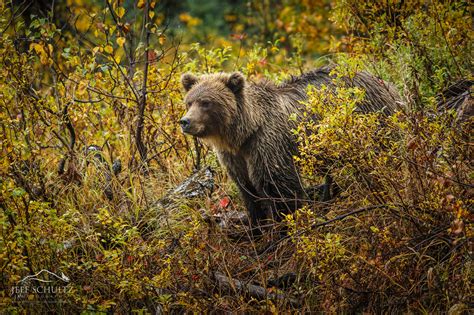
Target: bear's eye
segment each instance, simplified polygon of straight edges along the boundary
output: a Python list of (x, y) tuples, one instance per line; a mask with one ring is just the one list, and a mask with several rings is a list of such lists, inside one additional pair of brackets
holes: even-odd
[(187, 102), (186, 105), (187, 108), (189, 108), (193, 105), (192, 104), (191, 102)]
[(201, 107), (205, 108), (205, 109), (210, 107), (211, 105), (212, 104), (208, 101), (202, 101), (201, 103)]

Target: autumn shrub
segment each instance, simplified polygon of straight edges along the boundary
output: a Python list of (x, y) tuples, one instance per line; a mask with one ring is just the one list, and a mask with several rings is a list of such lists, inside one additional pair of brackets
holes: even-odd
[[(302, 166), (304, 177), (321, 182), (321, 174), (330, 174), (340, 191), (338, 196), (331, 204), (318, 204), (303, 216), (289, 219), (297, 248), (295, 259), (305, 261), (308, 274), (320, 281), (314, 297), (326, 311), (344, 311), (365, 310), (391, 312), (407, 307), (414, 310), (438, 310), (458, 304), (466, 308), (469, 290), (460, 289), (468, 287), (470, 267), (468, 246), (473, 230), (468, 224), (470, 217), (469, 183), (472, 172), (469, 163), (470, 152), (467, 143), (469, 123), (456, 126), (451, 115), (430, 116), (422, 112), (400, 112), (388, 118), (378, 114), (354, 114), (354, 93), (347, 93), (348, 89), (341, 89), (336, 96), (328, 96), (324, 88), (310, 94), (308, 112), (321, 118), (316, 124), (312, 121), (301, 123), (306, 132), (299, 132), (301, 156), (298, 161)], [(313, 159), (321, 155), (325, 159)], [(451, 286), (457, 282), (456, 290)]]
[(390, 4), (386, 7), (373, 3), (341, 1), (334, 17), (348, 30), (348, 35), (341, 41), (352, 44), (352, 55), (341, 55), (338, 59), (339, 67), (333, 71), (336, 76), (352, 76), (357, 70), (367, 69), (397, 84), (403, 99), (399, 112), (388, 118), (379, 113), (365, 114), (354, 113), (364, 93), (339, 83), (335, 94), (329, 93), (326, 87), (310, 89), (305, 118), (295, 131), (301, 154), (296, 159), (302, 170), (302, 175), (310, 182), (322, 182), (324, 176), (331, 175), (339, 195), (329, 204), (316, 203), (314, 207), (287, 219), (292, 227), (291, 240), (296, 246), (295, 260), (306, 265), (305, 273), (312, 281), (302, 280), (309, 294), (307, 307), (334, 312), (346, 311), (395, 312), (406, 310), (421, 312), (441, 311), (466, 312), (469, 308), (471, 272), (470, 248), (472, 241), (472, 151), (470, 146), (472, 118), (457, 117), (455, 111), (441, 111), (443, 99), (434, 97), (454, 81), (472, 76), (472, 34), (463, 33), (470, 19), (464, 15), (467, 3)]

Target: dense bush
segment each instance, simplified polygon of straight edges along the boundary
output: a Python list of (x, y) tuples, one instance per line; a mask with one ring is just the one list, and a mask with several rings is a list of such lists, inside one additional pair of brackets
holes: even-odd
[[(199, 6), (140, 0), (133, 3), (74, 1), (43, 7), (41, 3), (0, 3), (0, 114), (1, 136), (0, 199), (2, 309), (7, 312), (101, 312), (128, 313), (236, 311), (374, 312), (448, 312), (456, 314), (472, 310), (473, 173), (472, 118), (444, 105), (453, 95), (440, 93), (460, 79), (472, 80), (472, 6), (465, 1), (363, 2), (349, 0), (325, 1), (275, 1), (225, 2), (220, 16), (206, 14)], [(278, 81), (326, 62), (337, 62), (334, 75), (350, 77), (363, 69), (395, 84), (401, 96), (400, 111), (388, 118), (378, 113), (360, 114), (353, 112), (365, 93), (334, 80), (336, 92), (310, 88), (305, 117), (294, 131), (301, 153), (294, 158), (308, 187), (332, 179), (335, 196), (330, 202), (320, 202), (317, 195), (301, 209), (281, 222), (289, 228), (283, 237), (269, 229), (268, 235), (258, 240), (245, 239), (246, 224), (230, 224), (223, 218), (244, 210), (235, 187), (219, 167), (213, 153), (196, 140), (184, 137), (176, 124), (184, 111), (179, 77), (184, 72), (242, 71), (251, 81), (266, 77)], [(214, 192), (192, 199), (170, 200), (167, 193), (204, 164), (215, 169)], [(26, 296), (14, 291), (26, 277), (44, 269), (68, 277), (67, 290), (46, 296), (30, 291)], [(462, 101), (472, 107), (468, 80)]]

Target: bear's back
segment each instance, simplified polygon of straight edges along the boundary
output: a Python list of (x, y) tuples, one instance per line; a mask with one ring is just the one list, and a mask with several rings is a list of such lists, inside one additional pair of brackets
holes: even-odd
[[(343, 77), (342, 79), (348, 87), (357, 87), (365, 90), (365, 100), (358, 105), (358, 111), (364, 113), (375, 112), (380, 111), (387, 115), (392, 115), (399, 106), (401, 98), (393, 85), (364, 71), (360, 71), (353, 78)], [(304, 73), (299, 76), (293, 76), (276, 87), (281, 91), (287, 94), (296, 101), (307, 99), (306, 93), (308, 85), (312, 85), (319, 89), (323, 84), (334, 90), (335, 86), (332, 80), (336, 77), (330, 74), (335, 66), (326, 66)]]

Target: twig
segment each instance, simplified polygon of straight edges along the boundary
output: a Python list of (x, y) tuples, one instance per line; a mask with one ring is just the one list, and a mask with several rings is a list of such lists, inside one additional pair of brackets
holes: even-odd
[(70, 134), (70, 140), (69, 149), (71, 152), (73, 151), (76, 140), (76, 136), (74, 128), (68, 114), (68, 108), (70, 104), (71, 103), (69, 103), (65, 105), (62, 113), (62, 119), (65, 123), (68, 130)]
[(142, 135), (144, 127), (144, 114), (146, 106), (147, 96), (147, 83), (148, 77), (149, 55), (149, 47), (150, 33), (148, 23), (150, 5), (148, 0), (146, 6), (143, 25), (144, 29), (146, 33), (145, 38), (145, 53), (144, 76), (142, 86), (141, 96), (139, 104), (138, 112), (138, 116), (135, 139), (137, 147), (141, 158), (143, 162), (147, 163), (147, 150), (144, 144), (142, 139)]
[(260, 300), (265, 299), (287, 301), (293, 306), (296, 307), (300, 306), (299, 301), (293, 298), (277, 293), (270, 293), (263, 287), (256, 285), (246, 283), (240, 280), (235, 279), (228, 277), (223, 274), (219, 272), (214, 272), (213, 275), (218, 284), (221, 289), (228, 291), (232, 291), (240, 293), (248, 294), (250, 296)]

